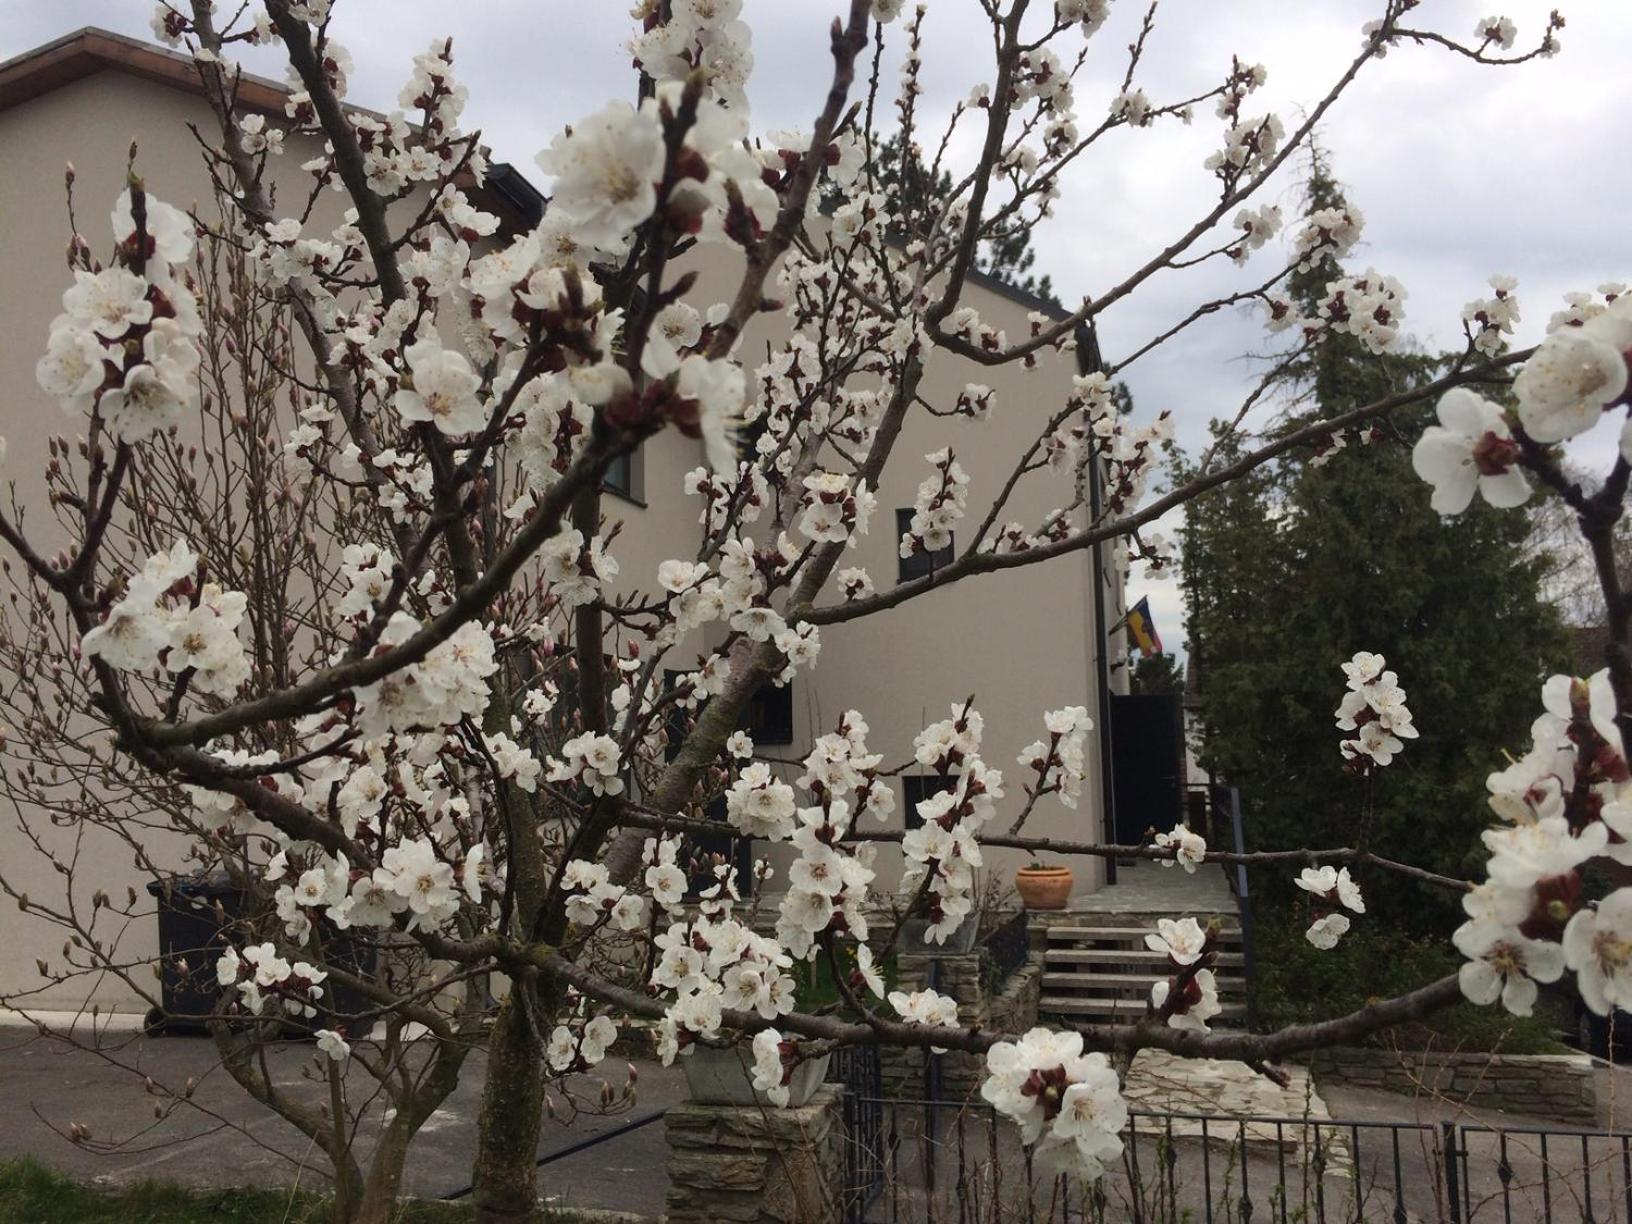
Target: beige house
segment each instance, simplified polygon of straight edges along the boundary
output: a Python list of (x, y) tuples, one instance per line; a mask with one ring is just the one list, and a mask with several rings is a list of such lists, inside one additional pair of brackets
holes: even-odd
[[(35, 381), (34, 368), (68, 275), (62, 255), (68, 236), (62, 188), (64, 163), (75, 164), (80, 225), (95, 248), (106, 247), (105, 211), (121, 188), (129, 145), (138, 141), (137, 168), (155, 196), (180, 206), (209, 198), (210, 186), (189, 124), (208, 134), (214, 122), (187, 58), (113, 34), (84, 29), (0, 65), (0, 264), (8, 291), (0, 294), (0, 386), (5, 392), (0, 428), (11, 444), (5, 472), (34, 522), (50, 518), (40, 501), (48, 435), (75, 429)], [(968, 580), (860, 622), (825, 629), (819, 662), (784, 692), (760, 744), (778, 757), (797, 757), (848, 708), (860, 709), (872, 728), (870, 743), (892, 763), (910, 758), (912, 735), (972, 693), (987, 722), (986, 756), (1011, 779), (1001, 825), (1018, 809), (1018, 750), (1041, 735), (1045, 710), (1082, 704), (1103, 723), (1105, 683), (1125, 688), (1124, 650), (1118, 630), (1122, 590), (1115, 566), (1086, 549), (1042, 565)], [(948, 404), (972, 381), (994, 387), (997, 407), (986, 423), (914, 416), (880, 489), (874, 527), (845, 563), (865, 567), (880, 590), (901, 580), (894, 522), (930, 469), (921, 456), (949, 444), (971, 476), (970, 508), (976, 522), (1041, 422), (1062, 403), (1075, 370), (1074, 355), (1044, 355), (1034, 370), (982, 367), (939, 353), (929, 365), (923, 394), (933, 403)], [(650, 586), (661, 560), (695, 553), (699, 502), (682, 491), (682, 475), (702, 461), (700, 445), (670, 431), (653, 440), (632, 462), (625, 492), (607, 500), (607, 518), (624, 522), (614, 550), (626, 579)], [(0, 947), (0, 1000), (37, 986), (35, 959), (61, 949), (62, 931), (9, 910)], [(1104, 833), (1103, 740), (1090, 737), (1089, 774), (1080, 808), (1044, 802), (1028, 824), (1028, 833), (1089, 840)], [(501, 165), (470, 193), (512, 231), (536, 219), (542, 198), (514, 169)], [(43, 898), (62, 887), (8, 814), (0, 816), (0, 871), (17, 888)], [(1014, 336), (1029, 332), (1028, 313), (1045, 304), (978, 277), (965, 295), (984, 320)], [(81, 885), (119, 894), (145, 883), (124, 846), (87, 846), (81, 850)], [(1044, 472), (1021, 484), (1004, 518), (1033, 525), (1072, 497), (1067, 476)], [(702, 261), (694, 302), (705, 304), (729, 295), (736, 258), (717, 249)], [(309, 141), (293, 139), (274, 169), (286, 200), (304, 198), (299, 164), (312, 154)], [(269, 81), (245, 81), (244, 103), (282, 116), (282, 89)], [(74, 1009), (84, 1002), (84, 989), (32, 996), (31, 1008)], [(987, 854), (991, 875), (1006, 884), (1025, 855), (999, 850)], [(1082, 893), (1102, 886), (1104, 867), (1077, 860), (1077, 888)], [(134, 1007), (129, 991), (114, 983), (98, 997), (105, 1007)], [(340, 195), (323, 198), (313, 228), (339, 221)], [(749, 333), (742, 352), (763, 354), (776, 322)], [(152, 929), (127, 934), (135, 953), (154, 946)], [(901, 794), (895, 821), (911, 809)], [(677, 651), (677, 669), (693, 659)]]

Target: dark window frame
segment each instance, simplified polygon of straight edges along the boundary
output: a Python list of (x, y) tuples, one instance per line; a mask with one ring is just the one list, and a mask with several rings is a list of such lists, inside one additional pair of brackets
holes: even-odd
[(902, 775), (904, 805), (903, 810), (904, 827), (909, 831), (922, 826), (924, 822), (917, 812), (917, 805), (932, 796), (952, 790), (955, 785), (955, 779), (949, 775), (929, 774)]
[(941, 549), (915, 552), (905, 557), (899, 557), (899, 543), (910, 531), (914, 510), (897, 508), (896, 513), (896, 536), (898, 558), (898, 584), (927, 576), (951, 563), (954, 559), (956, 542), (954, 536), (946, 547)]
[(635, 453), (631, 451), (614, 458), (608, 465), (602, 477), (602, 485), (603, 489), (631, 501), (640, 502), (636, 490), (636, 469)]

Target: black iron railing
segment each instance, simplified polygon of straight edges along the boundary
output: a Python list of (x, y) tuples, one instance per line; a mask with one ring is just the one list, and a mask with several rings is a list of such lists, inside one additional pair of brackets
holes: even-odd
[(1041, 1166), (1020, 1143), (1018, 1130), (977, 1097), (962, 1103), (877, 1097), (858, 1100), (846, 1108), (875, 1120), (866, 1135), (865, 1191), (847, 1199), (849, 1224), (936, 1220), (972, 1224), (1132, 1221), (1137, 1224), (1346, 1224), (1377, 1221), (1449, 1224), (1632, 1220), (1632, 1133), (1516, 1128), (1501, 1130), (1452, 1122), (1396, 1122), (1279, 1117), (1228, 1117), (1198, 1113), (1136, 1111), (1123, 1133), (1123, 1156), (1098, 1182), (1088, 1184)]
[[(1191, 801), (1187, 804), (1191, 826), (1200, 821), (1201, 827), (1194, 830), (1204, 837), (1210, 849), (1228, 849), (1239, 855), (1247, 852), (1241, 795), (1236, 787), (1215, 783), (1187, 787)], [(1245, 864), (1222, 864), (1239, 915), (1246, 999), (1246, 1021), (1249, 1032), (1257, 1029), (1255, 953), (1253, 927), (1253, 899), (1249, 875)]]

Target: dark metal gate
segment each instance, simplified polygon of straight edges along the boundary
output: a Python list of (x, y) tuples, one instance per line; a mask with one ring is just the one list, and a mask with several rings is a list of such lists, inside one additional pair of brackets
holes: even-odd
[(883, 1185), (885, 1169), (884, 1098), (880, 1052), (877, 1046), (841, 1047), (832, 1054), (827, 1080), (843, 1085), (842, 1116), (845, 1165), (842, 1210), (846, 1224), (860, 1224)]

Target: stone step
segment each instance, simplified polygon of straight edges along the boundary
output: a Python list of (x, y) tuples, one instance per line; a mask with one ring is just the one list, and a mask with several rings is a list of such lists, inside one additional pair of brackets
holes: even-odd
[[(1136, 989), (1147, 996), (1152, 983), (1168, 979), (1163, 975), (1123, 974), (1106, 974), (1087, 972), (1045, 972), (1042, 976), (1042, 987), (1045, 991), (1054, 988), (1082, 990), (1111, 991)], [(1214, 975), (1220, 993), (1231, 994), (1245, 992), (1245, 980), (1239, 976), (1226, 973)]]
[[(1043, 995), (1038, 1002), (1039, 1013), (1045, 1015), (1051, 1013), (1102, 1019), (1112, 1022), (1127, 1022), (1139, 1019), (1146, 1013), (1146, 1002), (1142, 999), (1090, 998), (1050, 995)], [(1243, 1003), (1228, 1002), (1221, 1005), (1221, 1010), (1211, 1023), (1215, 1024), (1245, 1018), (1246, 1010)]]
[[(1055, 926), (1048, 928), (1047, 935), (1051, 942), (1101, 941), (1137, 941), (1142, 943), (1145, 936), (1156, 932), (1155, 924), (1147, 926)], [(1218, 937), (1221, 942), (1239, 944), (1241, 940), (1240, 927), (1222, 927)]]
[[(1044, 966), (1060, 964), (1167, 964), (1167, 956), (1144, 948), (1074, 948), (1049, 948), (1044, 951)], [(1216, 954), (1214, 968), (1244, 966), (1244, 955), (1238, 952), (1221, 952)]]

